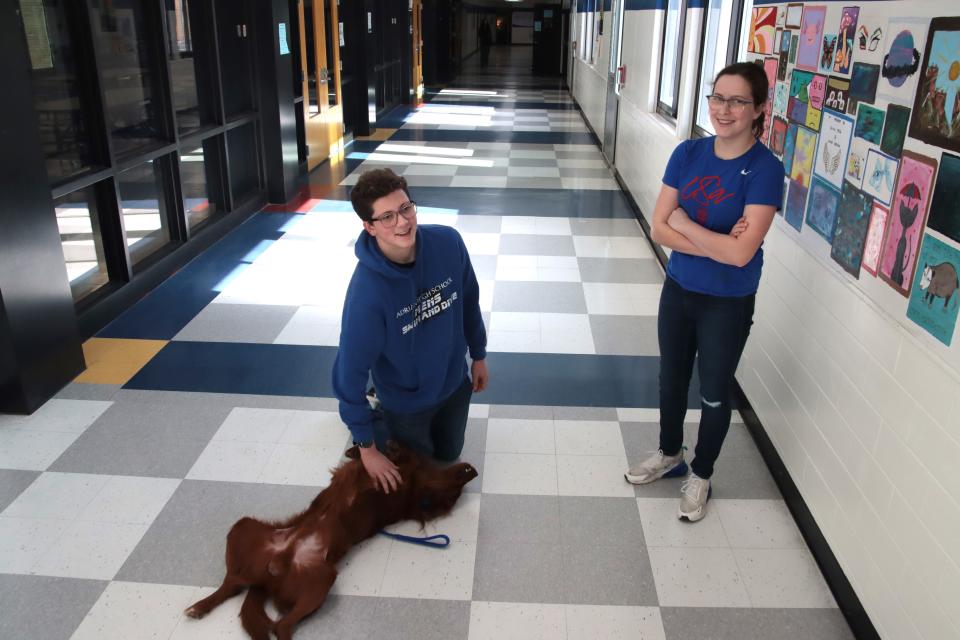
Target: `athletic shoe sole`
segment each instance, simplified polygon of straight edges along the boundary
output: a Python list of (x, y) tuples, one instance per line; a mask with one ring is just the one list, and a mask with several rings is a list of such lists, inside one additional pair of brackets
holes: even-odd
[(678, 464), (658, 476), (644, 480), (637, 476), (626, 473), (624, 475), (625, 480), (630, 483), (636, 485), (641, 485), (650, 483), (662, 478), (668, 478), (681, 477), (686, 475), (688, 471), (688, 465), (683, 459)]
[(707, 501), (704, 506), (695, 512), (686, 513), (678, 509), (678, 519), (682, 520), (686, 520), (690, 522), (696, 522), (704, 518), (706, 514), (706, 505), (709, 501), (712, 495), (712, 484), (708, 489), (708, 494)]

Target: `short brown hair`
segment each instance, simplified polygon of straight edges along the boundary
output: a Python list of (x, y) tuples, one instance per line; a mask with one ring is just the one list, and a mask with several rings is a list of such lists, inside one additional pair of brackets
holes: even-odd
[(359, 217), (363, 220), (369, 222), (373, 214), (373, 202), (398, 190), (402, 190), (409, 196), (407, 181), (403, 177), (396, 174), (389, 168), (371, 170), (363, 173), (352, 189), (350, 196), (353, 208)]

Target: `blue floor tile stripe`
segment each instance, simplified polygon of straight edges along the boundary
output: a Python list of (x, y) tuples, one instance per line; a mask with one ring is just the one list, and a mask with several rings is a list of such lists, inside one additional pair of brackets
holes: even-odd
[[(337, 351), (336, 347), (175, 341), (168, 344), (126, 385), (127, 389), (317, 397), (332, 397), (331, 371)], [(487, 360), (491, 376), (490, 388), (475, 397), (475, 402), (499, 404), (610, 407), (658, 407), (657, 377), (660, 358), (652, 356), (616, 356), (545, 354), (489, 353)], [(695, 382), (690, 399), (699, 397)]]
[(538, 101), (492, 100), (456, 100), (439, 96), (435, 96), (430, 100), (428, 104), (435, 105), (454, 106), (458, 105), (468, 107), (491, 107), (510, 110), (521, 109), (533, 109), (553, 111), (577, 111), (576, 106), (570, 103), (565, 103)]
[(412, 197), (422, 206), (452, 209), (460, 214), (469, 215), (534, 216), (584, 218), (635, 218), (633, 210), (622, 192), (611, 190), (575, 190), (511, 188), (507, 189), (460, 187), (418, 187), (410, 187)]
[(528, 132), (473, 130), (436, 130), (408, 129), (404, 128), (397, 131), (390, 139), (391, 141), (456, 142), (500, 142), (534, 144), (589, 144), (600, 146), (593, 134), (586, 132)]
[(220, 293), (216, 287), (232, 273), (244, 268), (270, 243), (283, 235), (285, 225), (297, 214), (281, 213), (261, 213), (254, 216), (209, 248), (98, 333), (97, 337), (112, 338), (168, 340), (172, 338)]

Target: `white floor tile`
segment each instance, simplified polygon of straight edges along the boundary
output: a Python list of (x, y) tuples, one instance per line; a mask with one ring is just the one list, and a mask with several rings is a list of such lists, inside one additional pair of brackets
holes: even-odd
[(541, 314), (534, 312), (503, 312), (493, 311), (490, 317), (490, 330), (500, 332), (540, 332), (540, 322)]
[(453, 542), (441, 552), (425, 546), (395, 541), (392, 546), (380, 593), (383, 597), (393, 597), (450, 600), (471, 600), (477, 543), (460, 541)]
[(558, 489), (561, 496), (634, 497), (633, 487), (623, 480), (623, 470), (627, 468), (625, 455), (605, 455), (601, 456), (557, 454), (557, 463)]
[(46, 469), (62, 455), (65, 450), (73, 444), (80, 434), (71, 432), (47, 432), (18, 427), (4, 427), (0, 432), (0, 468), (10, 469), (42, 471)]
[(423, 164), (417, 164), (415, 163), (408, 166), (404, 171), (403, 176), (452, 176), (456, 175), (457, 165)]
[[(676, 497), (663, 499), (651, 498), (638, 498), (637, 501), (646, 544), (652, 547), (672, 547), (729, 548), (730, 544), (720, 520), (715, 513), (708, 513), (708, 517), (696, 523), (683, 522), (677, 517), (680, 500), (679, 492)], [(717, 500), (710, 500), (708, 509), (715, 512)]]
[(541, 336), (540, 343), (542, 352), (555, 353), (582, 354), (596, 354), (589, 318), (586, 314), (572, 314), (542, 313), (541, 318)]
[(649, 554), (660, 606), (677, 607), (750, 607), (750, 600), (733, 553), (730, 549), (716, 548), (668, 548), (648, 547)]
[(587, 309), (590, 314), (614, 315), (657, 316), (662, 285), (607, 283), (583, 283), (584, 292)]
[[(244, 593), (226, 601), (200, 620), (181, 615), (176, 627), (169, 640), (246, 640), (250, 638), (243, 629), (239, 616), (241, 606), (244, 598)], [(214, 591), (214, 587), (198, 587), (192, 594), (184, 598), (181, 610), (206, 597)], [(268, 604), (266, 610), (275, 620), (275, 611), (271, 611), (272, 607)]]
[(555, 167), (522, 167), (510, 166), (508, 169), (508, 177), (513, 178), (560, 178), (560, 173), (559, 168)]
[(95, 497), (80, 512), (76, 517), (77, 521), (115, 524), (120, 525), (150, 525), (165, 506), (180, 484), (180, 479), (124, 476), (105, 476), (107, 482)]
[(537, 353), (542, 351), (540, 344), (540, 331), (497, 331), (491, 330), (488, 334), (487, 350), (493, 352), (524, 352)]
[(499, 254), (500, 234), (498, 233), (465, 232), (461, 234), (470, 256), (483, 255), (491, 255), (495, 256)]
[(48, 472), (41, 475), (2, 512), (2, 516), (24, 518), (46, 518), (66, 520), (73, 520), (100, 492), (109, 480), (109, 476), (87, 474)]
[(823, 608), (836, 607), (836, 603), (808, 549), (733, 549), (734, 554), (753, 607), (772, 607)]
[(483, 404), (471, 403), (469, 410), (468, 417), (470, 418), (485, 419), (489, 417), (490, 404)]
[(621, 189), (615, 179), (597, 178), (561, 177), (562, 189), (579, 190), (611, 190), (618, 191)]
[(168, 640), (181, 619), (183, 609), (191, 604), (197, 588), (190, 586), (113, 582), (108, 586), (74, 633), (71, 640), (100, 640), (104, 638), (136, 638), (146, 640)]
[(557, 640), (566, 637), (566, 617), (564, 605), (555, 604), (509, 603), (473, 601), (471, 605), (471, 614), (468, 640)]
[(78, 522), (68, 524), (61, 536), (33, 566), (30, 572), (40, 575), (56, 576), (82, 579), (111, 580), (117, 573), (149, 528), (148, 524), (123, 525), (98, 522)]
[(479, 305), (482, 312), (491, 312), (493, 304), (495, 285), (495, 280), (478, 280), (479, 290)]
[(555, 151), (551, 150), (536, 150), (512, 149), (509, 152), (509, 158), (528, 159), (544, 159), (553, 160), (557, 157)]
[(560, 158), (562, 159), (558, 159), (558, 166), (562, 168), (587, 169), (606, 169), (607, 165), (606, 161), (600, 158), (596, 159), (582, 159), (578, 158), (566, 159)]
[[(340, 321), (340, 312), (335, 314), (326, 309), (312, 306), (302, 306), (294, 314), (274, 340), (274, 344), (291, 344), (325, 346), (335, 346), (339, 345)], [(343, 297), (338, 298), (342, 303)]]
[(293, 415), (279, 442), (284, 444), (303, 445), (311, 445), (328, 448), (338, 448), (342, 451), (350, 441), (350, 434), (337, 412), (295, 410), (291, 412)]
[(18, 426), (37, 431), (48, 431), (81, 434), (107, 410), (113, 403), (109, 401), (102, 401), (63, 399), (54, 398), (47, 402), (29, 416), (22, 416)]
[(653, 422), (658, 423), (660, 413), (659, 408), (617, 408), (618, 420), (622, 422)]
[(451, 541), (451, 545), (456, 542), (476, 543), (478, 539), (478, 528), (482, 495), (478, 493), (463, 493), (451, 513), (446, 516), (430, 521), (421, 529), (419, 523), (408, 520), (386, 527), (388, 532), (417, 537), (424, 537), (443, 534), (449, 537)]
[(238, 482), (257, 482), (263, 470), (269, 461), (276, 445), (269, 443), (255, 443), (216, 441), (211, 441), (200, 455), (187, 475), (187, 479)]
[(575, 605), (574, 605), (564, 605), (567, 629), (567, 640), (665, 640), (665, 633), (659, 607)]
[(292, 411), (280, 409), (272, 409), (241, 407), (233, 408), (213, 437), (213, 441), (260, 443), (274, 443), (278, 442), (288, 426), (293, 416)]
[(486, 452), (491, 453), (541, 454), (552, 455), (556, 452), (554, 426), (553, 420), (531, 420), (490, 418), (488, 422), (486, 446)]
[(59, 520), (28, 518), (0, 517), (0, 573), (27, 574), (38, 561), (47, 555), (48, 550), (55, 545), (69, 525), (67, 521)]
[(455, 176), (452, 180), (450, 186), (455, 187), (498, 188), (506, 188), (507, 178), (502, 176)]
[(556, 450), (558, 454), (589, 455), (602, 455), (625, 456), (622, 434), (619, 423), (611, 421), (557, 420), (555, 424), (556, 440)]
[(558, 495), (557, 460), (555, 456), (549, 455), (502, 453), (486, 453), (484, 463), (482, 493), (494, 493), (524, 495)]
[(627, 237), (593, 236), (572, 236), (577, 257), (620, 258), (630, 258), (643, 259), (652, 258), (652, 252), (645, 240), (641, 238)]
[(330, 593), (346, 595), (376, 596), (380, 594), (380, 589), (384, 576), (393, 543), (389, 537), (377, 535), (353, 547), (350, 551), (337, 565), (338, 575)]
[(797, 526), (783, 500), (740, 500), (726, 499), (711, 501), (711, 506), (721, 522), (732, 546), (737, 548), (756, 549), (805, 549), (806, 545)]
[(311, 486), (319, 487), (329, 485), (331, 476), (331, 469), (339, 464), (344, 450), (343, 446), (329, 447), (301, 444), (277, 444), (258, 479), (260, 483)]

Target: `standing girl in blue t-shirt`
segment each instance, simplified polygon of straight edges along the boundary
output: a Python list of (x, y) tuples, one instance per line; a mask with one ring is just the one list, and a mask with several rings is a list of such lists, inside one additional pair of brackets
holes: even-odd
[(633, 484), (645, 484), (661, 478), (683, 476), (688, 470), (683, 458), (683, 426), (689, 385), (696, 356), (700, 381), (702, 413), (691, 475), (682, 486), (679, 516), (694, 522), (704, 517), (715, 462), (731, 422), (730, 389), (750, 329), (763, 258), (761, 245), (782, 200), (784, 165), (757, 139), (764, 130), (764, 105), (768, 96), (768, 80), (761, 66), (751, 63), (735, 63), (721, 70), (715, 79), (712, 94), (708, 96), (709, 114), (717, 136), (685, 141), (676, 148), (668, 163), (652, 218), (652, 240), (672, 250), (659, 306), (658, 335), (660, 354), (660, 451), (629, 469), (625, 478)]

